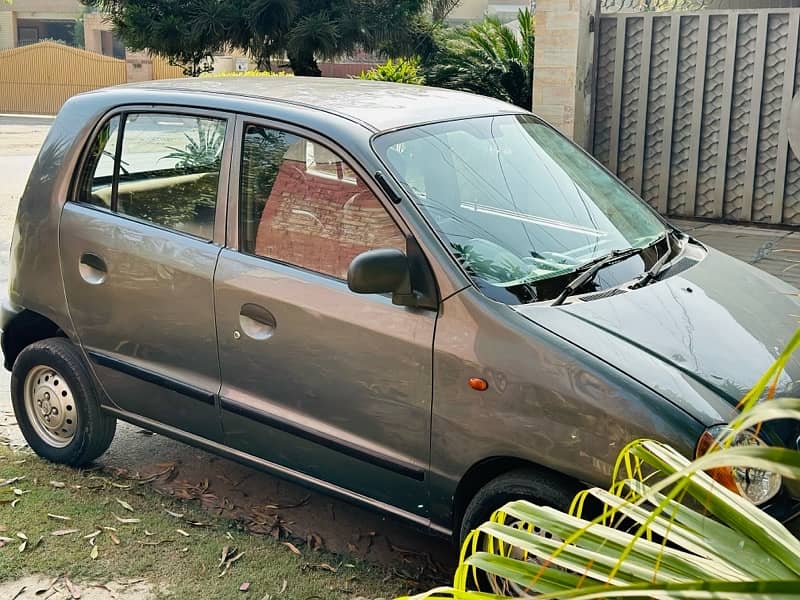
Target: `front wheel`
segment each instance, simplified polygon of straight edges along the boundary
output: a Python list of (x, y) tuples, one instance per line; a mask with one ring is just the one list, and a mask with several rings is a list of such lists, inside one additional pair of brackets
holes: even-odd
[(66, 338), (51, 338), (31, 344), (20, 353), (12, 367), (11, 386), (12, 402), (18, 424), (28, 444), (39, 456), (53, 462), (76, 466), (85, 465), (101, 455), (109, 446), (115, 433), (116, 418), (101, 411), (99, 397), (90, 375), (76, 346)]
[[(459, 535), (459, 541), (461, 546), (471, 531), (490, 519), (493, 513), (510, 501), (525, 500), (541, 506), (547, 506), (567, 512), (573, 499), (581, 488), (576, 482), (554, 475), (545, 475), (533, 469), (519, 469), (502, 475), (491, 481), (478, 491), (467, 506), (461, 524)], [(491, 592), (497, 595), (521, 597), (530, 594), (529, 590), (501, 577), (480, 572), (472, 579), (471, 584), (480, 591)], [(535, 527), (532, 533), (553, 539), (551, 534)], [(512, 551), (510, 557), (524, 560), (533, 560), (523, 556), (521, 552)], [(518, 526), (515, 522), (507, 525)]]

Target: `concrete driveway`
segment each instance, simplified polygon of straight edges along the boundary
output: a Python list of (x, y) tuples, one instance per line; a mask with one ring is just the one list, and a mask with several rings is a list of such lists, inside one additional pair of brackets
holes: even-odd
[[(275, 535), (291, 533), (294, 537), (322, 543), (328, 549), (358, 556), (395, 567), (400, 577), (444, 579), (444, 574), (452, 565), (454, 553), (445, 542), (419, 533), (403, 525), (288, 483), (254, 470), (120, 422), (115, 440), (100, 462), (123, 476), (144, 479), (159, 492), (187, 499), (197, 499), (209, 510), (238, 519), (252, 532)], [(49, 118), (0, 117), (0, 163), (3, 167), (0, 182), (0, 286), (7, 287), (8, 251), (17, 205), (36, 155), (50, 124)], [(800, 286), (800, 232), (688, 222), (680, 222), (683, 228), (714, 246)], [(10, 405), (8, 373), (0, 368), (0, 435), (9, 436), (14, 444), (23, 443), (15, 424)]]

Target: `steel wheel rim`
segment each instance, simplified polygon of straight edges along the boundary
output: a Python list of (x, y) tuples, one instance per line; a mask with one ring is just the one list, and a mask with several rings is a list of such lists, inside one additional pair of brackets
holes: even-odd
[[(489, 575), (487, 572), (487, 579), (493, 593), (500, 596), (521, 597), (531, 595), (532, 593), (531, 589), (495, 575)], [(503, 544), (501, 541), (501, 548), (504, 548), (503, 553), (507, 556), (542, 566), (545, 566), (545, 561), (529, 556), (524, 551), (509, 544)], [(564, 542), (562, 539), (534, 525), (531, 531), (534, 535), (540, 536), (560, 542)], [(517, 529), (528, 529), (528, 527), (523, 521), (514, 521), (506, 524)], [(493, 541), (497, 544), (498, 540)]]
[(63, 448), (71, 443), (77, 431), (78, 415), (72, 391), (61, 374), (49, 366), (39, 365), (29, 370), (24, 383), (24, 403), (28, 420), (39, 438), (55, 448)]

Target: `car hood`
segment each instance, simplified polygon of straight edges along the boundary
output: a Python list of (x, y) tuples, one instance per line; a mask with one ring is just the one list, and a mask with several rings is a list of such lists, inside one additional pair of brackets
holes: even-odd
[[(733, 408), (783, 350), (800, 324), (800, 299), (797, 289), (764, 272), (709, 248), (708, 254), (691, 268), (642, 289), (588, 302), (581, 301), (558, 307), (531, 305), (514, 308), (532, 321), (604, 360), (659, 393), (706, 425), (727, 421), (733, 416)], [(794, 355), (779, 382), (778, 395), (800, 395), (800, 356)]]

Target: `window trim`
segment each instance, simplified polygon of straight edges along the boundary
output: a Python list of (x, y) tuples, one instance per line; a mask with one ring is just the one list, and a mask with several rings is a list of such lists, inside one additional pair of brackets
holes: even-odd
[(406, 240), (414, 234), (374, 178), (353, 155), (333, 140), (314, 130), (277, 120), (246, 115), (238, 115), (236, 120), (235, 139), (231, 161), (228, 195), (227, 236), (227, 248), (239, 254), (315, 275), (337, 282), (346, 282), (341, 278), (292, 263), (273, 258), (242, 251), (239, 229), (240, 184), (244, 134), (248, 126), (264, 127), (300, 137), (319, 145), (336, 154), (360, 178), (392, 220), (400, 233)]
[[(100, 117), (89, 134), (83, 139), (80, 157), (74, 171), (67, 201), (95, 210), (111, 214), (118, 218), (153, 227), (173, 234), (185, 236), (191, 239), (222, 246), (226, 243), (228, 205), (228, 196), (235, 131), (237, 123), (236, 114), (226, 111), (200, 108), (195, 106), (148, 104), (130, 104), (112, 107)], [(226, 128), (221, 157), (213, 235), (210, 239), (117, 212), (116, 208), (122, 146), (127, 115), (144, 113), (213, 118), (225, 122)], [(92, 145), (102, 130), (114, 117), (120, 117), (120, 125), (114, 159), (114, 172), (112, 178), (112, 195), (111, 208), (102, 207), (81, 201), (78, 197), (81, 182), (85, 173)]]

